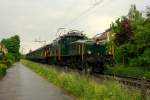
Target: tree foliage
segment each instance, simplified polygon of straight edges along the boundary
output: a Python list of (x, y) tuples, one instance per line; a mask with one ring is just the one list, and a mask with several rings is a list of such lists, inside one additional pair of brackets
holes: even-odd
[(115, 37), (113, 41), (114, 41), (115, 45), (117, 45), (117, 47), (115, 53), (115, 58), (117, 63), (122, 63), (122, 62), (127, 65), (132, 66), (140, 66), (145, 67), (150, 66), (150, 55), (149, 57), (150, 51), (150, 7), (147, 8), (146, 12), (146, 16), (144, 17), (141, 12), (137, 10), (135, 5), (131, 5), (131, 7), (127, 16), (121, 18), (116, 20), (116, 22), (111, 25), (111, 27), (112, 31), (116, 33)]
[(115, 35), (114, 42), (116, 45), (120, 45), (125, 43), (129, 41), (131, 39), (132, 35), (132, 31), (130, 23), (130, 21), (127, 17), (124, 17), (117, 19), (115, 24), (114, 22), (111, 27), (112, 27), (113, 32), (117, 33)]
[(136, 26), (141, 25), (142, 25), (144, 21), (144, 17), (143, 17), (141, 12), (138, 10), (137, 10), (135, 5), (131, 5), (131, 8), (130, 8), (127, 16), (129, 19), (131, 23), (132, 29), (132, 30), (136, 30), (138, 27)]
[(149, 20), (150, 22), (150, 7), (147, 7), (146, 16), (148, 21)]
[(16, 35), (7, 39), (3, 39), (1, 42), (5, 45), (8, 50), (9, 55), (10, 55), (14, 56), (16, 61), (18, 61), (20, 59), (20, 55), (19, 51), (20, 47), (20, 39), (18, 35)]

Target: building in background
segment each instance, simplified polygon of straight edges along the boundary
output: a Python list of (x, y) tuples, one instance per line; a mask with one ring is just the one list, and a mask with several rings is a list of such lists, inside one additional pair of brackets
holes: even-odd
[(109, 42), (110, 40), (110, 31), (112, 30), (108, 29), (104, 32), (99, 34), (98, 34), (93, 38), (97, 43), (97, 44)]
[(114, 55), (114, 48), (115, 50), (114, 46), (115, 48), (113, 41), (115, 34), (116, 33), (112, 33), (110, 28), (106, 30), (102, 33), (98, 34), (92, 38), (96, 41), (97, 44), (103, 44), (107, 43), (109, 45), (107, 47), (108, 53)]
[(4, 55), (8, 53), (8, 51), (4, 44), (0, 43), (0, 53), (4, 54)]

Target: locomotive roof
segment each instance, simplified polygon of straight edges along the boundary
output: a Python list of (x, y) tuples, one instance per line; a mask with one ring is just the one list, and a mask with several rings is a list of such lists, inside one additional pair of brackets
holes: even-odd
[(80, 37), (81, 38), (86, 37), (84, 33), (83, 35), (83, 31), (73, 30), (70, 31), (66, 34), (63, 35), (59, 37), (52, 41), (55, 42), (56, 42), (67, 37)]
[(71, 43), (75, 44), (74, 43), (87, 44), (91, 44), (95, 43), (95, 41), (91, 39), (87, 39), (89, 40), (78, 40), (74, 42)]
[(60, 36), (60, 38), (71, 37), (85, 37), (85, 34), (84, 36), (83, 31), (72, 30), (67, 33), (67, 34)]

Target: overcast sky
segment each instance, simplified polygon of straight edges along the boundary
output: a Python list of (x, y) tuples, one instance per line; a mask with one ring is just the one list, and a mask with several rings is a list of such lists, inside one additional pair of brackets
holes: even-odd
[[(21, 52), (23, 47), (24, 54), (25, 53), (26, 53), (31, 49), (33, 50), (43, 45), (43, 44), (32, 42), (36, 39), (37, 39), (46, 40), (48, 44), (49, 43), (54, 39), (56, 38), (56, 32), (58, 28), (63, 27), (67, 28), (68, 29), (75, 29), (83, 31), (87, 34), (87, 36), (91, 37), (98, 33), (100, 33), (104, 31), (108, 28), (109, 28), (110, 24), (114, 21), (119, 17), (123, 15), (127, 15), (129, 9), (131, 4), (136, 4), (137, 8), (141, 11), (144, 11), (146, 8), (146, 6), (150, 6), (150, 0), (102, 0), (102, 3), (96, 6), (92, 9), (92, 6), (96, 3), (94, 2), (99, 2), (99, 0), (0, 0), (0, 39), (5, 38), (6, 38), (15, 34), (18, 34), (21, 38)], [(88, 7), (91, 7), (91, 9), (87, 11)], [(80, 14), (86, 11), (88, 13)]]

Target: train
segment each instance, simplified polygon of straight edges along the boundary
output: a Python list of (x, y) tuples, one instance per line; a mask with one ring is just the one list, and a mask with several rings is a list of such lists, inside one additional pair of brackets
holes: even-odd
[(98, 43), (93, 39), (88, 38), (87, 36), (80, 31), (74, 30), (67, 32), (67, 34), (63, 35), (56, 39), (51, 43), (28, 53), (26, 56), (27, 59), (30, 60), (39, 62), (43, 63), (52, 64), (58, 65), (63, 67), (63, 66), (81, 70), (84, 70), (90, 72), (94, 72), (103, 73), (105, 68), (105, 65), (112, 59), (112, 55), (109, 55), (107, 52), (107, 44), (105, 43)]

